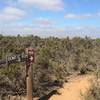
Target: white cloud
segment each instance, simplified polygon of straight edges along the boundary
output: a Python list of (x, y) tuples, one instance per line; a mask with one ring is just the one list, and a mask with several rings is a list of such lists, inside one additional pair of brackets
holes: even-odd
[(33, 20), (33, 24), (37, 25), (35, 26), (44, 27), (53, 27), (51, 26), (55, 25), (56, 22), (52, 20), (47, 18), (39, 17), (40, 18), (35, 18), (37, 19)]
[(7, 7), (3, 9), (0, 13), (0, 21), (4, 22), (7, 21), (14, 21), (20, 19), (25, 16), (27, 15), (26, 12), (20, 9), (13, 7)]
[(74, 14), (66, 14), (64, 17), (67, 19), (86, 19), (91, 18), (95, 15), (89, 14), (84, 14), (80, 15)]
[(64, 6), (63, 0), (18, 0), (18, 2), (24, 4), (28, 6), (32, 6), (36, 8), (38, 8), (44, 10), (58, 11), (63, 9), (63, 4)]
[(99, 11), (97, 15), (100, 16), (100, 12)]

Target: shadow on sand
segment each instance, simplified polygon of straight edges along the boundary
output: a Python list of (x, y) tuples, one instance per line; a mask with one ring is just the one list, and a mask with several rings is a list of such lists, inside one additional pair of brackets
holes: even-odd
[(57, 91), (58, 90), (53, 90), (53, 91), (49, 93), (49, 94), (44, 96), (37, 100), (49, 100), (51, 96), (55, 95), (55, 94), (60, 95), (62, 94)]

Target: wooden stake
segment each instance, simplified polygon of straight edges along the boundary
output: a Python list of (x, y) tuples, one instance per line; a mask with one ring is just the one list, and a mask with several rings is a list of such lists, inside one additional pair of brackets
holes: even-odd
[(27, 93), (27, 100), (33, 100), (33, 69), (32, 65), (34, 62), (34, 49), (32, 48), (27, 48), (26, 51), (27, 56), (28, 54), (28, 58), (26, 60), (26, 79)]
[(27, 100), (33, 100), (33, 76), (32, 78), (33, 74), (33, 70), (32, 65), (31, 66), (27, 66), (28, 68), (26, 80), (27, 86)]

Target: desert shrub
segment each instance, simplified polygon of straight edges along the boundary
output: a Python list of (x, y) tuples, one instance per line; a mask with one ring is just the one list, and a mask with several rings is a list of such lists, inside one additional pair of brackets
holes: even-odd
[(95, 72), (96, 76), (95, 78), (97, 79), (93, 80), (93, 83), (89, 91), (88, 90), (86, 97), (85, 95), (85, 100), (100, 100), (100, 70), (97, 69), (96, 74)]
[(100, 100), (100, 82), (95, 82), (92, 86), (90, 90), (88, 92), (85, 98), (85, 100)]
[[(81, 74), (85, 74), (88, 71), (94, 71), (98, 64), (99, 66), (100, 64), (100, 41), (98, 38), (97, 40), (88, 38), (87, 37), (85, 38), (76, 37), (71, 39), (67, 37), (68, 38), (63, 38), (63, 39), (51, 37), (47, 38), (42, 38), (35, 36), (31, 35), (26, 37), (18, 35), (17, 37), (13, 36), (0, 36), (0, 59), (2, 59), (6, 57), (7, 56), (18, 53), (24, 52), (25, 48), (29, 47), (30, 46), (35, 48), (36, 50), (35, 58), (35, 62), (33, 66), (33, 83), (34, 81), (33, 87), (34, 95), (40, 96), (46, 94), (57, 86), (62, 86), (63, 83), (66, 78), (68, 76), (76, 72), (81, 72)], [(25, 64), (24, 66), (21, 62), (20, 64), (15, 64), (5, 68), (6, 69), (0, 69), (0, 84), (1, 88), (3, 83), (4, 84), (9, 87), (16, 91), (20, 89), (18, 88), (26, 88), (25, 85)], [(15, 85), (11, 87), (11, 84), (13, 84)], [(7, 80), (7, 81), (5, 80), (6, 78)]]
[(80, 70), (80, 74), (82, 75), (87, 73), (87, 71), (86, 67), (82, 67)]

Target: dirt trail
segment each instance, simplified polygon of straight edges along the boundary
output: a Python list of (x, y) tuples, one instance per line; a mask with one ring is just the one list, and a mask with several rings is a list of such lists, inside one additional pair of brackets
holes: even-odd
[(91, 84), (90, 79), (91, 79), (94, 77), (90, 75), (86, 75), (84, 76), (78, 76), (74, 78), (69, 80), (69, 82), (64, 84), (64, 88), (62, 88), (58, 90), (61, 94), (62, 95), (54, 95), (48, 100), (83, 100), (81, 94), (84, 94), (87, 90), (87, 88), (88, 90)]

